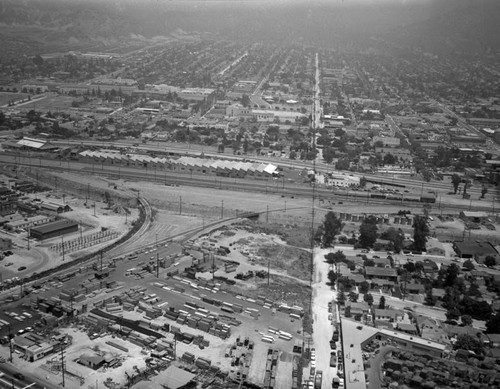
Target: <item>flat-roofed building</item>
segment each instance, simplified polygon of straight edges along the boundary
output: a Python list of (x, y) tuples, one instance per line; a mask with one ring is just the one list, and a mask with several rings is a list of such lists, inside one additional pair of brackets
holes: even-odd
[(5, 227), (7, 230), (14, 231), (21, 229), (25, 229), (48, 223), (54, 220), (54, 218), (50, 216), (41, 215), (37, 215), (32, 217), (13, 221), (6, 223)]
[(479, 257), (491, 255), (492, 256), (498, 255), (498, 253), (494, 247), (488, 242), (483, 242), (466, 241), (462, 242), (453, 242), (453, 248), (458, 256), (461, 258), (468, 258), (475, 259)]
[(36, 336), (32, 334), (28, 334), (30, 335), (16, 336), (12, 339), (12, 345), (14, 349), (22, 352), (28, 361), (33, 362), (44, 357), (45, 356), (54, 352), (54, 346)]
[(32, 228), (30, 230), (30, 237), (35, 239), (42, 240), (60, 236), (73, 232), (77, 232), (79, 227), (78, 223), (71, 220), (62, 219)]

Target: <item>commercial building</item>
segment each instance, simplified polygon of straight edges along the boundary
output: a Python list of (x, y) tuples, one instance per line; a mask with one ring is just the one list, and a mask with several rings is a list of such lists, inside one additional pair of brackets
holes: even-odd
[(489, 217), (487, 213), (486, 212), (476, 211), (461, 211), (460, 214), (460, 218), (465, 221), (476, 223), (480, 223), (488, 219)]
[(465, 258), (476, 259), (490, 255), (493, 256), (497, 256), (498, 253), (491, 243), (487, 242), (464, 241), (464, 242), (453, 242), (453, 248), (458, 256), (461, 258)]
[(8, 238), (0, 238), (0, 251), (4, 251), (11, 250), (12, 248), (12, 240)]
[(29, 334), (27, 335), (17, 336), (12, 339), (12, 345), (14, 349), (20, 351), (28, 361), (33, 362), (44, 357), (45, 356), (54, 352), (54, 345), (50, 344), (43, 340), (43, 338), (34, 334)]
[(30, 230), (30, 237), (39, 240), (43, 240), (64, 235), (73, 232), (77, 232), (79, 227), (78, 223), (70, 220), (62, 219), (32, 228)]
[(39, 215), (37, 216), (31, 217), (17, 220), (9, 222), (5, 224), (5, 229), (12, 231), (31, 228), (36, 226), (45, 224), (50, 222), (55, 219), (51, 216)]

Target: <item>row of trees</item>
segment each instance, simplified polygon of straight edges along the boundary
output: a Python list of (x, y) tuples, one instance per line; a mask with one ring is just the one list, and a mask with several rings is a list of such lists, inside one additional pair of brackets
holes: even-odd
[[(394, 252), (399, 252), (403, 249), (403, 245), (405, 237), (403, 230), (391, 227), (380, 234), (378, 232), (378, 222), (375, 216), (371, 215), (364, 219), (360, 226), (359, 231), (358, 245), (363, 248), (370, 248), (374, 247), (375, 243), (378, 238), (389, 240), (392, 243)], [(322, 247), (330, 247), (332, 246), (336, 236), (340, 234), (344, 225), (334, 212), (328, 212), (325, 216), (323, 223), (319, 227), (316, 233), (316, 241), (321, 243)], [(429, 235), (428, 218), (425, 216), (415, 215), (413, 221), (413, 249), (417, 251), (425, 251), (427, 239)]]

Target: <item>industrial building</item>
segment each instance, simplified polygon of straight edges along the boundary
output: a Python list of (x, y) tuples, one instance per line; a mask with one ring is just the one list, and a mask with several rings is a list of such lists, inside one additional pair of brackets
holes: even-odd
[(30, 230), (30, 237), (39, 240), (43, 240), (64, 235), (73, 232), (77, 232), (79, 227), (78, 223), (70, 220), (62, 219), (32, 228)]
[(20, 351), (28, 361), (33, 362), (46, 356), (54, 352), (54, 345), (50, 344), (42, 337), (35, 334), (27, 334), (29, 335), (15, 336), (12, 340), (12, 347), (16, 350)]

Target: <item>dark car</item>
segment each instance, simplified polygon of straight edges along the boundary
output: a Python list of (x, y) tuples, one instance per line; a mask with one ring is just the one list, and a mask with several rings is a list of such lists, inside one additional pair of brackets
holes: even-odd
[(18, 268), (18, 271), (21, 271), (26, 270), (26, 266), (22, 266)]
[(19, 380), (24, 380), (25, 377), (24, 376), (22, 373), (17, 372), (13, 374), (13, 377)]

